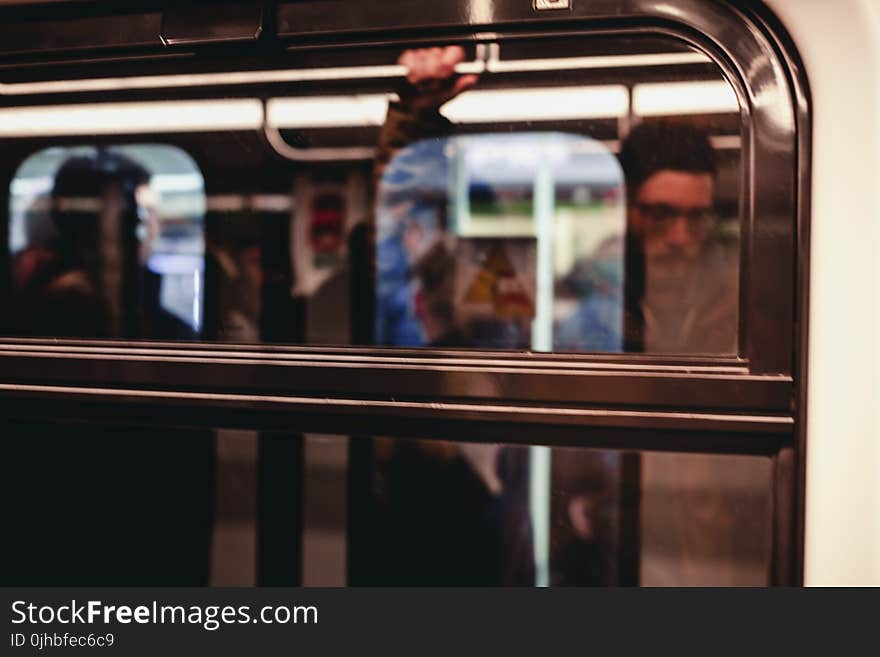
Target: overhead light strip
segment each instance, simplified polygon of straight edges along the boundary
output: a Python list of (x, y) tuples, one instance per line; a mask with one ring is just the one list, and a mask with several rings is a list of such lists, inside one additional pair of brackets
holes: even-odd
[[(256, 99), (139, 102), (0, 108), (0, 137), (19, 137), (143, 133), (172, 133), (262, 129), (264, 119), (262, 103)], [(453, 124), (596, 119), (626, 117), (629, 112), (630, 94), (623, 84), (586, 87), (553, 87), (505, 90), (474, 90), (465, 92), (442, 107), (441, 111)], [(265, 121), (273, 128), (303, 128), (375, 127), (384, 124), (388, 101), (397, 98), (392, 94), (363, 94), (359, 95), (271, 99), (267, 105)], [(633, 113), (640, 116), (738, 112), (739, 106), (734, 92), (726, 82), (644, 84), (633, 89)]]
[(329, 96), (282, 99), (272, 99), (267, 104), (267, 121), (270, 126), (281, 128), (323, 128), (377, 126), (384, 123), (389, 101), (396, 97), (390, 94), (363, 94), (363, 95)]
[(629, 108), (629, 96), (627, 88), (622, 85), (609, 85), (605, 86), (542, 88), (507, 90), (472, 91), (462, 94), (442, 107), (440, 112), (454, 123), (491, 123), (503, 121), (541, 121), (583, 119), (614, 118), (627, 116)]
[(686, 114), (719, 113), (739, 113), (739, 101), (731, 86), (722, 80), (703, 82), (648, 83), (633, 86), (633, 114), (640, 116), (664, 116)]
[(197, 132), (260, 129), (263, 123), (263, 103), (255, 99), (214, 101), (179, 101), (85, 104), (13, 108), (0, 108), (0, 137), (22, 137), (142, 133)]
[[(628, 113), (629, 97), (627, 89), (622, 85), (607, 86), (542, 88), (523, 90), (491, 90), (466, 92), (441, 107), (441, 113), (454, 123), (485, 123), (503, 121), (539, 121), (622, 117)], [(267, 120), (270, 126), (278, 128), (303, 128), (380, 126), (384, 123), (388, 101), (396, 97), (389, 94), (359, 95), (280, 99), (270, 100), (267, 106)]]

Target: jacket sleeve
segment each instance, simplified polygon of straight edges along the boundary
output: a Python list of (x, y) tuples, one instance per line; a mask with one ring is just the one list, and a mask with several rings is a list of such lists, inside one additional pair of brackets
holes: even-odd
[(376, 158), (374, 164), (374, 182), (377, 195), (383, 173), (395, 155), (407, 146), (420, 140), (448, 136), (452, 130), (452, 124), (440, 113), (438, 108), (420, 111), (416, 111), (399, 102), (390, 103), (385, 122), (381, 128)]

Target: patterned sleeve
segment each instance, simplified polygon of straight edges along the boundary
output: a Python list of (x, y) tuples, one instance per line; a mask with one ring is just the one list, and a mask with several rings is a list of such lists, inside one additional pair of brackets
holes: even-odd
[(376, 158), (374, 165), (374, 182), (376, 191), (386, 168), (396, 154), (409, 145), (423, 139), (446, 136), (451, 132), (452, 125), (445, 117), (441, 115), (438, 108), (417, 112), (398, 102), (389, 103), (388, 114), (381, 130)]

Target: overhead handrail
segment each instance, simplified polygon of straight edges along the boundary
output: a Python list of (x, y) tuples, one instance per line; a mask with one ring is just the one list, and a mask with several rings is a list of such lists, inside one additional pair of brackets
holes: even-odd
[(267, 143), (279, 156), (292, 161), (308, 163), (325, 162), (361, 161), (375, 159), (376, 147), (324, 147), (304, 149), (291, 146), (284, 138), (277, 127), (273, 126), (268, 120), (264, 120), (263, 130)]
[[(379, 65), (207, 73), (178, 74), (29, 82), (0, 83), (0, 96), (11, 96), (129, 90), (306, 82), (317, 82), (374, 79), (406, 79), (407, 68), (399, 64)], [(539, 71), (622, 68), (711, 63), (711, 59), (702, 53), (694, 52), (656, 53), (624, 55), (505, 60), (500, 59), (500, 43), (477, 43), (475, 60), (456, 64), (455, 71), (460, 74), (505, 73)]]
[[(361, 161), (374, 159), (377, 147), (338, 147), (296, 148), (285, 140), (278, 127), (273, 122), (268, 99), (264, 102), (263, 123), (263, 132), (270, 147), (280, 156), (291, 161), (308, 163), (325, 162)], [(476, 47), (475, 60), (470, 62), (461, 62), (454, 67), (457, 74), (480, 74), (486, 71), (486, 62), (498, 50), (490, 48), (488, 44), (479, 43)], [(348, 73), (358, 68), (358, 78), (367, 70), (370, 75), (362, 77), (384, 77), (405, 79), (407, 72), (407, 67), (400, 65), (375, 67), (349, 67)], [(341, 71), (332, 71), (334, 77), (324, 79), (347, 79), (342, 77), (336, 77)], [(302, 73), (311, 73), (311, 71), (298, 71)]]

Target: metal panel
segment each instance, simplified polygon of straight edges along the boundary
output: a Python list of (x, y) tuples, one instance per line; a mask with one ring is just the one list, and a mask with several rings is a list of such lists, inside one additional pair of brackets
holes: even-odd
[(263, 7), (261, 2), (244, 2), (232, 4), (223, 4), (208, 8), (201, 6), (192, 6), (170, 7), (164, 11), (161, 38), (166, 45), (195, 44), (236, 41), (255, 41), (262, 31), (263, 17)]
[(246, 353), (218, 350), (208, 354), (166, 350), (159, 355), (143, 349), (135, 356), (122, 349), (97, 352), (53, 351), (7, 349), (0, 363), (0, 381), (33, 386), (49, 382), (53, 385), (104, 386), (111, 383), (118, 386), (212, 392), (385, 400), (448, 400), (522, 402), (566, 404), (597, 404), (614, 406), (728, 410), (733, 409), (791, 413), (792, 380), (785, 376), (755, 376), (730, 372), (689, 372), (685, 369), (647, 372), (625, 366), (598, 368), (561, 362), (508, 361), (473, 356), (464, 362), (451, 359), (371, 357), (282, 352), (256, 358)]
[(638, 8), (626, 6), (634, 3), (611, 0), (591, 0), (587, 2), (574, 2), (571, 12), (535, 11), (530, 0), (467, 0), (456, 2), (439, 2), (428, 0), (386, 0), (382, 2), (361, 3), (344, 0), (308, 0), (282, 3), (278, 9), (278, 33), (282, 36), (292, 36), (430, 28), (447, 27), (483, 27), (508, 24), (520, 21), (553, 21), (561, 18), (618, 17), (638, 14)]
[(12, 21), (0, 21), (0, 53), (7, 54), (79, 50), (80, 49), (144, 46), (163, 46), (160, 37), (162, 17), (160, 12), (135, 13), (124, 16), (93, 16), (81, 18), (16, 22)]
[(360, 400), (277, 396), (189, 393), (170, 391), (3, 385), (0, 389), (0, 414), (12, 419), (40, 419), (49, 416), (58, 421), (117, 422), (161, 426), (251, 428), (271, 430), (449, 439), (472, 441), (595, 447), (600, 448), (770, 454), (791, 441), (792, 418), (768, 414), (728, 415), (718, 413), (612, 410), (601, 408), (570, 408), (512, 405)]

